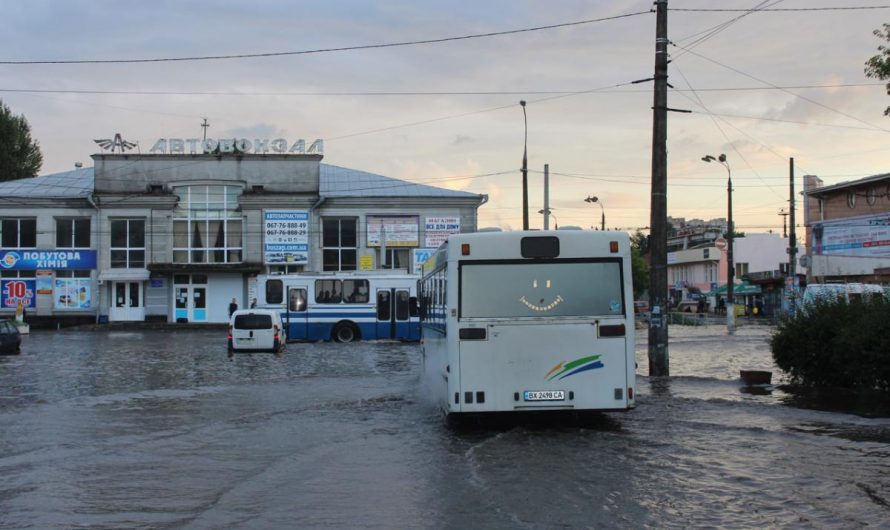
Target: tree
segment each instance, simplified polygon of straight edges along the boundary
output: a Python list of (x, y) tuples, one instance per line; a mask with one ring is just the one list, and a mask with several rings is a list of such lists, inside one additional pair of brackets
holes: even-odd
[(32, 177), (36, 176), (42, 165), (42, 155), (39, 148), (39, 144), (31, 138), (30, 127), (24, 116), (14, 115), (6, 105), (0, 99), (0, 181), (6, 181)]
[[(890, 79), (890, 47), (883, 45), (879, 45), (878, 49), (880, 53), (870, 58), (866, 63), (865, 73), (867, 77), (880, 79), (882, 81)], [(874, 35), (886, 41), (890, 41), (890, 24), (885, 23), (882, 30), (874, 30)], [(884, 115), (890, 116), (890, 105), (884, 110)], [(890, 95), (890, 83), (887, 83), (886, 88), (888, 95)]]
[(638, 230), (631, 236), (632, 274), (634, 297), (636, 299), (640, 297), (648, 288), (649, 284), (649, 268), (648, 263), (644, 256), (649, 253), (649, 237)]

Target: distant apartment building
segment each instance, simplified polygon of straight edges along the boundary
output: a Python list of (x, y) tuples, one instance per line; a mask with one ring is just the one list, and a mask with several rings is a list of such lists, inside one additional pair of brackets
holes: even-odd
[(804, 261), (807, 271), (807, 280), (812, 283), (843, 282), (883, 283), (890, 282), (890, 173), (886, 173), (824, 187), (822, 179), (812, 175), (804, 176), (804, 218), (806, 230), (807, 252)]

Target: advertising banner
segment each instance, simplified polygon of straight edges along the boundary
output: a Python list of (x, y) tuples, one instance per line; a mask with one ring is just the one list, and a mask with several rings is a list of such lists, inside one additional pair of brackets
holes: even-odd
[(53, 286), (52, 281), (53, 275), (52, 271), (38, 270), (36, 273), (36, 294), (53, 294)]
[(367, 215), (367, 241), (368, 247), (381, 247), (382, 233), (385, 233), (387, 247), (419, 247), (419, 215), (381, 216)]
[(0, 280), (0, 304), (5, 309), (15, 309), (20, 301), (24, 308), (32, 308), (36, 307), (36, 279), (27, 279), (11, 278)]
[(455, 216), (453, 217), (427, 217), (425, 220), (425, 246), (428, 248), (437, 248), (446, 241), (449, 235), (460, 233), (460, 218)]
[(97, 259), (97, 252), (93, 250), (12, 250), (0, 249), (0, 269), (7, 270), (32, 270), (43, 269), (62, 270), (85, 269), (96, 269)]
[(268, 264), (284, 264), (307, 265), (309, 258), (309, 212), (305, 210), (265, 210), (264, 215), (264, 261)]
[(885, 213), (877, 216), (861, 217), (815, 223), (812, 229), (812, 246), (814, 255), (826, 255), (868, 257), (890, 257), (890, 214)]
[(436, 251), (436, 249), (428, 248), (426, 249), (413, 249), (413, 273), (418, 275), (422, 274), (423, 269), (423, 265)]
[(54, 291), (53, 296), (55, 309), (88, 309), (91, 305), (91, 282), (90, 278), (56, 278), (54, 282)]

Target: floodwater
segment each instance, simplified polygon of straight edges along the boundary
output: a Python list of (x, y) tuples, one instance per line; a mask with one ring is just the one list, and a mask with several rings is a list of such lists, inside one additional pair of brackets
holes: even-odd
[(671, 378), (647, 378), (645, 330), (638, 332), (638, 408), (632, 412), (589, 415), (578, 419), (450, 428), (424, 396), (418, 345), (402, 343), (290, 344), (285, 355), (257, 354), (227, 358), (222, 331), (39, 332), (27, 337), (20, 356), (0, 357), (0, 529), (119, 528), (606, 528), (773, 527), (818, 528), (887, 527), (890, 515), (890, 418), (804, 408), (783, 388), (747, 389), (738, 381), (738, 369), (769, 369), (779, 379), (767, 346), (769, 328), (743, 327), (731, 338), (719, 327), (670, 327)]

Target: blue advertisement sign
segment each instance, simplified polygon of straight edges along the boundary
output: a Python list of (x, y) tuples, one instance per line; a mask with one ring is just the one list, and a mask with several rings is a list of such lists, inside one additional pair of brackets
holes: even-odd
[(291, 264), (308, 264), (309, 244), (309, 212), (305, 210), (265, 210), (264, 215), (264, 262), (274, 264), (282, 263)]
[(0, 306), (5, 309), (15, 309), (20, 301), (25, 308), (32, 308), (36, 307), (36, 279), (25, 279), (12, 278), (0, 280)]
[(97, 269), (97, 252), (93, 250), (10, 250), (0, 249), (0, 270), (38, 270)]

